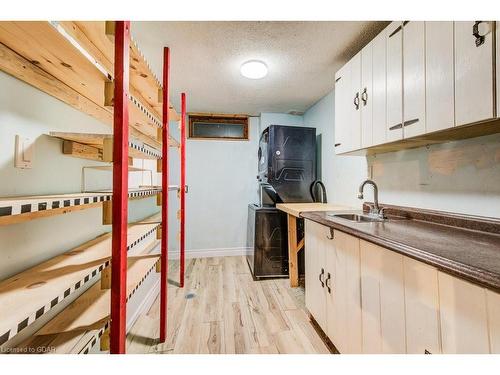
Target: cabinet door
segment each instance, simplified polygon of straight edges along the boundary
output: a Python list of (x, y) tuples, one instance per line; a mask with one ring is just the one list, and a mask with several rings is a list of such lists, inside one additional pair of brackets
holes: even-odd
[(324, 286), (320, 280), (324, 280), (325, 271), (325, 242), (323, 236), (326, 227), (322, 225), (309, 220), (305, 220), (305, 254), (305, 299), (306, 307), (316, 321), (325, 332), (327, 328), (326, 323), (326, 298)]
[(370, 43), (362, 49), (361, 54), (361, 129), (361, 147), (364, 148), (369, 147), (373, 145), (373, 96), (372, 89), (373, 85), (372, 81), (373, 77), (372, 72), (373, 63), (372, 56), (372, 43)]
[(362, 105), (361, 100), (361, 51), (349, 61), (351, 76), (350, 99), (351, 97), (350, 114), (350, 122), (347, 132), (348, 145), (346, 151), (353, 151), (361, 148), (361, 109)]
[(500, 354), (500, 294), (487, 290), (488, 319), (489, 332), (490, 344), (490, 352), (496, 354)]
[(477, 26), (479, 34), (484, 37), (482, 44), (476, 46), (476, 38), (473, 33), (476, 22), (472, 21), (454, 22), (455, 30), (454, 38), (455, 46), (455, 107), (456, 125), (463, 125), (494, 118), (494, 96), (493, 41), (494, 26), (493, 22), (489, 23), (485, 21), (481, 22)]
[(405, 308), (403, 266), (403, 259), (401, 255), (365, 241), (360, 241), (361, 272), (362, 337), (362, 345), (363, 353), (405, 353), (406, 349), (405, 340)]
[(489, 353), (488, 323), (487, 318), (486, 297), (486, 293), (484, 289), (468, 282), (440, 272), (438, 274), (440, 305), (440, 312), (442, 343), (442, 350), (444, 354), (466, 354)]
[(425, 104), (426, 100), (425, 95), (425, 23), (422, 21), (405, 21), (403, 28), (403, 127), (403, 132), (404, 138), (409, 138), (426, 133), (425, 118)]
[(392, 141), (403, 139), (402, 120), (403, 122), (403, 78), (402, 39), (402, 23), (398, 21), (390, 24), (385, 30), (386, 36), (386, 44), (387, 52), (386, 56), (387, 76), (387, 140)]
[(335, 140), (334, 146), (337, 154), (343, 153), (347, 148), (347, 142), (346, 135), (348, 135), (347, 129), (350, 124), (349, 114), (352, 103), (350, 100), (350, 81), (351, 77), (350, 70), (350, 65), (347, 64), (336, 73), (335, 78)]
[(496, 88), (496, 92), (497, 106), (496, 113), (497, 117), (500, 117), (500, 21), (495, 21), (496, 35)]
[(360, 259), (360, 239), (335, 230), (333, 242), (334, 251), (328, 251), (327, 256), (327, 260), (335, 256), (335, 259), (328, 263), (328, 272), (333, 273), (333, 282), (331, 285), (330, 292), (327, 296), (328, 300), (327, 306), (328, 320), (328, 335), (337, 348), (341, 353), (352, 354), (358, 354), (362, 353), (362, 330), (361, 307)]
[(434, 268), (423, 263), (404, 256), (403, 262), (404, 266), (405, 306), (406, 334), (406, 351), (410, 354), (421, 354), (428, 353), (437, 354), (441, 352), (439, 313), (438, 271)]
[(425, 64), (426, 74), (426, 132), (429, 133), (453, 127), (455, 125), (454, 114), (454, 60), (453, 41), (454, 29), (453, 22), (449, 21), (435, 21), (431, 22), (425, 22), (425, 43), (426, 49), (425, 56), (426, 60)]
[(386, 130), (387, 126), (386, 121), (386, 38), (384, 30), (372, 41), (372, 60), (373, 64), (372, 69), (372, 96), (371, 100), (372, 110), (372, 121), (373, 145), (382, 144), (386, 142)]

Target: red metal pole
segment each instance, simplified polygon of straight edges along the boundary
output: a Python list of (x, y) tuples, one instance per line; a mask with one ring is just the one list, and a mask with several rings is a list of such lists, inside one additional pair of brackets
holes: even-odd
[(185, 257), (185, 198), (186, 186), (185, 159), (186, 137), (185, 131), (186, 111), (186, 93), (181, 93), (181, 129), (180, 152), (181, 156), (180, 191), (180, 281), (179, 283), (181, 288), (184, 287)]
[(169, 77), (170, 57), (169, 48), (165, 46), (163, 57), (163, 90), (162, 94), (163, 98), (162, 115), (162, 196), (162, 224), (161, 251), (160, 302), (160, 342), (165, 342), (166, 338), (167, 324), (167, 314), (168, 306), (167, 302), (168, 290), (168, 174), (169, 170), (168, 166), (169, 134)]
[(112, 269), (111, 284), (111, 299), (110, 354), (125, 354), (126, 330), (126, 289), (127, 255), (127, 225), (128, 203), (128, 128), (129, 120), (128, 109), (129, 65), (130, 21), (117, 21), (115, 29), (115, 76), (114, 99), (114, 127), (113, 168), (112, 225), (112, 254), (111, 265)]

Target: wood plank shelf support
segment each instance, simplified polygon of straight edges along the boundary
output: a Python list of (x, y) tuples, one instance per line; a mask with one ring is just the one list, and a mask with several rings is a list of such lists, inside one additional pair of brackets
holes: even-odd
[(128, 105), (130, 37), (130, 21), (115, 21), (115, 74), (113, 124), (114, 145), (113, 150), (113, 200), (112, 255), (111, 264), (114, 271), (111, 275), (111, 299), (110, 354), (124, 354), (126, 342), (126, 311), (127, 287), (126, 283), (127, 265), (127, 225), (128, 203), (128, 136), (129, 112)]
[(170, 65), (170, 51), (168, 47), (164, 47), (163, 52), (163, 62), (162, 109), (162, 164), (161, 168), (162, 174), (161, 176), (162, 186), (167, 193), (162, 197), (163, 194), (159, 194), (157, 202), (161, 205), (162, 220), (161, 231), (161, 246), (160, 269), (160, 341), (163, 344), (166, 340), (167, 327), (168, 279), (168, 190), (169, 176), (169, 169), (168, 167), (169, 157), (168, 153), (169, 149), (168, 144), (169, 136), (169, 87), (170, 81), (169, 77)]

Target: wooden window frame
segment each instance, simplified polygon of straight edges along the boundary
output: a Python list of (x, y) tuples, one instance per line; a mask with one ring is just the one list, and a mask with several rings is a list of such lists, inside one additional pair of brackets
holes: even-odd
[[(248, 116), (244, 115), (229, 115), (207, 114), (189, 114), (189, 119), (188, 138), (196, 140), (210, 140), (233, 141), (249, 141), (249, 125)], [(234, 124), (243, 125), (243, 137), (211, 137), (195, 136), (193, 135), (194, 129), (194, 122), (209, 122), (215, 124)]]

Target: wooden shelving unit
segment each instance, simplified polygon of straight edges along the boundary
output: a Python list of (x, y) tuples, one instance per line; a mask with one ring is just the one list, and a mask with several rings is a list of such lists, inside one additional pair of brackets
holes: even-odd
[[(0, 283), (0, 314), (2, 318), (0, 322), (0, 345), (27, 327), (69, 296), (89, 282), (110, 265), (111, 253), (111, 234), (104, 234), (82, 245), (1, 282)], [(127, 251), (136, 247), (147, 239), (151, 239), (156, 242), (156, 232), (159, 226), (160, 215), (154, 215), (146, 219), (152, 224), (133, 224), (129, 226), (127, 240)]]
[[(112, 201), (112, 190), (102, 190), (104, 191), (81, 193), (53, 195), (12, 197), (0, 198), (0, 225), (9, 225), (32, 220), (44, 217), (53, 216), (101, 206), (105, 202)], [(161, 187), (145, 187), (136, 189), (130, 189), (128, 195), (130, 199), (145, 198), (161, 194), (162, 190)], [(171, 185), (168, 190), (176, 190), (178, 187)]]
[[(109, 285), (104, 285), (107, 278), (102, 278), (100, 283), (96, 283), (74, 301), (33, 336), (18, 346), (21, 352), (40, 352), (47, 348), (53, 347), (55, 353), (66, 353), (69, 348), (69, 353), (86, 353), (93, 347), (104, 333), (108, 334), (107, 329), (110, 317), (110, 292)], [(128, 257), (127, 282), (127, 300), (131, 298), (150, 273), (156, 271), (159, 258), (159, 254), (144, 254)], [(101, 350), (109, 350), (105, 343), (101, 343)], [(68, 341), (77, 343), (68, 348)], [(158, 246), (159, 242), (154, 240), (153, 245)]]
[[(114, 45), (114, 22), (98, 21), (66, 22), (26, 21), (1, 21), (0, 26), (0, 69), (87, 114), (111, 126), (113, 122), (113, 109)], [(162, 149), (160, 131), (162, 127), (161, 114), (162, 105), (159, 93), (163, 88), (152, 72), (148, 64), (135, 43), (131, 43), (130, 52), (131, 61), (130, 70), (129, 119), (130, 135), (140, 141), (158, 150)], [(169, 105), (169, 116), (171, 120), (180, 119), (173, 106)], [(179, 144), (171, 138), (173, 145)]]
[[(113, 134), (79, 133), (56, 132), (50, 132), (49, 135), (63, 140), (63, 153), (70, 156), (99, 161), (112, 162), (113, 154)], [(129, 148), (129, 157), (143, 159), (162, 159), (161, 150), (149, 146), (140, 141), (130, 139), (128, 144)], [(169, 146), (178, 147), (177, 141), (171, 138), (169, 142)]]
[[(111, 127), (113, 134), (93, 134), (86, 132), (51, 132), (50, 136), (63, 139), (63, 154), (99, 161), (112, 162), (112, 166), (99, 166), (94, 168), (113, 171), (113, 191), (108, 191), (42, 196), (0, 198), (0, 225), (12, 224), (47, 216), (62, 214), (93, 207), (103, 206), (103, 224), (112, 224), (112, 233), (101, 236), (79, 247), (8, 279), (0, 282), (0, 345), (30, 325), (63, 300), (101, 273), (101, 285), (93, 285), (40, 331), (21, 345), (30, 354), (42, 347), (53, 346), (60, 353), (87, 353), (100, 339), (102, 347), (109, 347), (111, 353), (125, 353), (125, 324), (126, 302), (160, 260), (160, 341), (165, 342), (167, 307), (168, 234), (168, 194), (162, 194), (162, 188), (153, 186), (128, 190), (128, 172), (141, 169), (130, 165), (130, 158), (157, 159), (157, 172), (162, 172), (162, 186), (178, 191), (182, 206), (178, 216), (181, 223), (180, 239), (182, 265), (184, 254), (185, 137), (185, 95), (182, 96), (182, 116), (178, 114), (169, 102), (169, 49), (165, 47), (162, 83), (157, 79), (130, 34), (130, 21), (72, 21), (56, 22), (36, 21), (22, 22), (0, 21), (0, 69), (5, 72)], [(156, 195), (162, 213), (127, 227), (128, 199), (146, 197)], [(156, 231), (155, 243), (161, 238), (161, 255), (145, 255), (129, 258), (126, 252)], [(170, 147), (180, 148), (181, 158), (181, 186), (173, 186), (168, 183), (168, 151)], [(180, 143), (169, 135), (169, 121), (179, 121), (182, 126)], [(185, 275), (181, 272), (181, 287)]]

